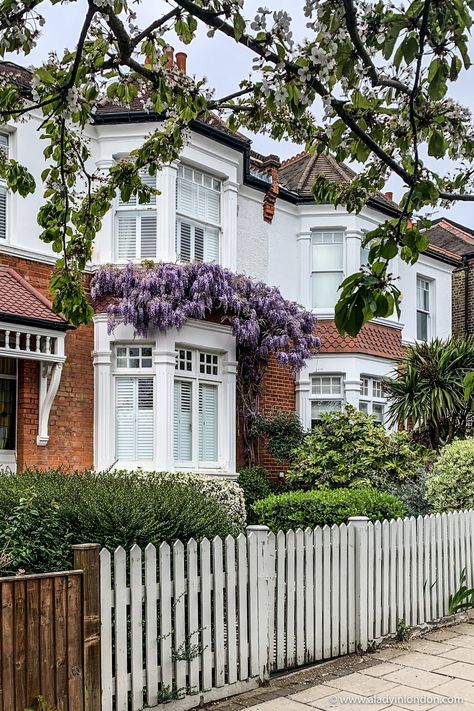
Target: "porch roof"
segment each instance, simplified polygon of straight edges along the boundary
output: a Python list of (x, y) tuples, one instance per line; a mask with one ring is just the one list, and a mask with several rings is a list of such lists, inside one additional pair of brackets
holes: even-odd
[(68, 323), (64, 318), (53, 311), (51, 303), (25, 279), (10, 267), (0, 266), (0, 320), (19, 324), (64, 331), (70, 327)]

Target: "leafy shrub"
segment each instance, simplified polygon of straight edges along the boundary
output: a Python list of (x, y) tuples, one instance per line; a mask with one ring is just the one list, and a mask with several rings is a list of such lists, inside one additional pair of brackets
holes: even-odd
[(460, 509), (467, 509), (474, 508), (474, 437), (464, 440), (456, 440), (443, 448), (427, 479), (427, 490), (428, 498), (435, 511), (439, 512)]
[(259, 415), (256, 421), (254, 427), (256, 434), (266, 436), (268, 449), (269, 451), (278, 462), (282, 463), (291, 459), (293, 450), (301, 444), (305, 435), (305, 431), (299, 417), (294, 413), (289, 413), (278, 411), (266, 416)]
[(248, 524), (256, 523), (256, 518), (253, 509), (253, 504), (257, 501), (265, 498), (271, 494), (273, 490), (272, 484), (268, 477), (268, 473), (264, 467), (255, 466), (242, 469), (239, 474), (239, 478), (238, 482), (244, 494)]
[(254, 510), (260, 524), (268, 526), (273, 531), (320, 526), (345, 523), (352, 516), (366, 516), (372, 521), (401, 517), (405, 515), (405, 506), (395, 497), (387, 493), (378, 491), (372, 488), (363, 488), (359, 489), (348, 489), (300, 491), (270, 496), (254, 504)]
[[(157, 545), (164, 541), (186, 540), (192, 537), (198, 540), (207, 537), (234, 535), (240, 531), (231, 521), (221, 505), (214, 499), (185, 484), (129, 473), (77, 473), (66, 475), (59, 471), (42, 472), (30, 471), (20, 476), (14, 475), (0, 475), (0, 532), (10, 531), (9, 517), (22, 498), (27, 499), (35, 493), (35, 506), (43, 512), (54, 503), (56, 508), (54, 533), (55, 551), (59, 555), (65, 540), (75, 543), (97, 542), (112, 549), (120, 545), (128, 548), (135, 543), (143, 547), (150, 543)], [(67, 566), (62, 557), (55, 567), (68, 567), (72, 564), (72, 555)], [(37, 569), (43, 564), (42, 558), (29, 563)], [(12, 545), (20, 545), (21, 540), (12, 540)]]
[(414, 443), (407, 432), (389, 433), (371, 417), (348, 406), (344, 411), (331, 412), (321, 416), (321, 420), (305, 438), (300, 446), (294, 452), (292, 465), (287, 475), (288, 479), (299, 482), (313, 488), (325, 488), (373, 486), (384, 489), (407, 479), (416, 472), (420, 465), (433, 454), (421, 445)]
[(70, 560), (70, 534), (64, 531), (59, 514), (59, 507), (57, 503), (38, 500), (38, 495), (32, 492), (27, 497), (19, 499), (18, 503), (7, 517), (4, 525), (0, 530), (0, 545), (8, 554), (9, 559), (4, 571), (6, 575), (16, 573), (20, 568), (32, 573), (67, 568)]
[(183, 484), (204, 495), (213, 499), (222, 506), (233, 525), (240, 530), (244, 528), (246, 524), (246, 510), (244, 494), (239, 482), (231, 481), (218, 477), (190, 472), (144, 472), (143, 475), (147, 477), (151, 477), (156, 481), (165, 481)]
[(402, 481), (397, 482), (393, 485), (388, 487), (387, 491), (395, 496), (405, 505), (408, 516), (422, 516), (427, 515), (433, 512), (433, 508), (428, 498), (426, 484), (429, 468), (420, 467), (417, 471), (408, 478)]

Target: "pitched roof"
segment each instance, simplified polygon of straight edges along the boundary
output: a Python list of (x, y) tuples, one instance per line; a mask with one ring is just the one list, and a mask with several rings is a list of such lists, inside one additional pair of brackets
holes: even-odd
[(403, 348), (401, 340), (401, 330), (376, 323), (370, 322), (364, 325), (357, 337), (341, 336), (337, 330), (334, 321), (318, 319), (317, 324), (317, 334), (321, 341), (320, 353), (358, 353), (395, 360), (401, 359), (403, 352)]
[(32, 77), (32, 72), (28, 69), (15, 63), (8, 61), (0, 61), (0, 78), (4, 77), (9, 82), (15, 83), (22, 91), (29, 91)]
[(51, 303), (25, 279), (10, 267), (0, 266), (0, 319), (5, 317), (9, 320), (24, 319), (41, 322), (49, 322), (53, 327), (66, 329), (69, 325), (64, 318), (53, 311)]
[[(314, 181), (318, 175), (323, 175), (330, 181), (338, 184), (351, 182), (358, 174), (345, 163), (338, 163), (331, 154), (312, 154), (304, 150), (291, 158), (282, 162), (280, 170), (280, 182), (283, 187), (300, 195), (311, 197)], [(378, 192), (372, 198), (387, 207), (398, 210), (398, 205), (392, 200), (382, 193)]]
[(470, 253), (474, 253), (474, 233), (471, 229), (451, 221), (446, 218), (440, 218), (433, 222), (432, 226), (426, 231), (431, 245), (443, 250), (445, 250), (455, 255), (462, 256)]

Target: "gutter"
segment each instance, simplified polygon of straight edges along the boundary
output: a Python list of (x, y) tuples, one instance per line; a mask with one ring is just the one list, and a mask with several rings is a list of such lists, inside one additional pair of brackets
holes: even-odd
[(28, 327), (34, 327), (64, 332), (68, 330), (73, 330), (76, 328), (65, 321), (61, 322), (51, 321), (46, 319), (42, 319), (30, 317), (21, 316), (9, 313), (0, 312), (0, 321)]

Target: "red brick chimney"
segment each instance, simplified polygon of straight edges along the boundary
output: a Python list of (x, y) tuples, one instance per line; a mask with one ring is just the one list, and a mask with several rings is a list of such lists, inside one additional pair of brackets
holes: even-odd
[(167, 47), (165, 50), (164, 54), (166, 55), (168, 59), (166, 65), (166, 67), (171, 68), (174, 66), (174, 49), (171, 47)]
[(179, 71), (185, 74), (186, 74), (186, 72), (187, 54), (183, 52), (180, 52), (176, 53), (176, 65)]

